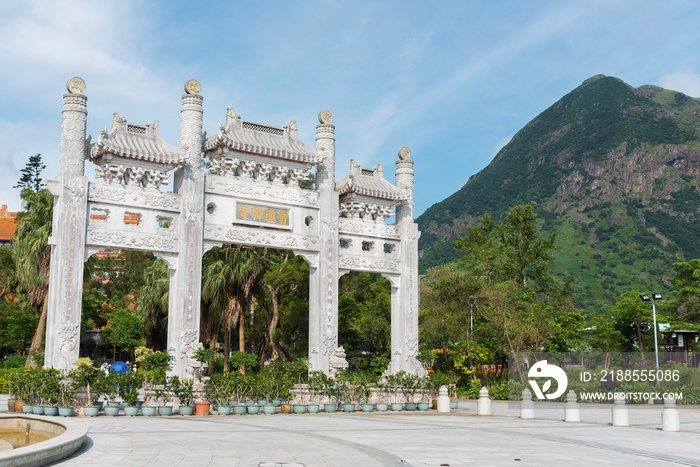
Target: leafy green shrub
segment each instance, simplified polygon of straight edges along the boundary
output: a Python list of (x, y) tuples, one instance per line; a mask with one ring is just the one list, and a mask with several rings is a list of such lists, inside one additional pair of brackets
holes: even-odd
[(13, 355), (8, 355), (1, 360), (0, 361), (0, 369), (23, 368), (26, 363), (26, 358), (15, 354), (11, 354)]
[(10, 387), (12, 382), (13, 376), (18, 375), (22, 372), (17, 370), (23, 370), (23, 368), (10, 368), (8, 369), (0, 369), (0, 394), (10, 394), (10, 396), (16, 396), (17, 394), (11, 390), (12, 388)]

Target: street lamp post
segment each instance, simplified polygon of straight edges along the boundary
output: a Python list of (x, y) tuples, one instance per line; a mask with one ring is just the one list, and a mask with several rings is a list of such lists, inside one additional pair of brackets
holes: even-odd
[(659, 367), (658, 342), (657, 333), (656, 310), (655, 305), (656, 301), (663, 301), (661, 294), (655, 293), (650, 294), (641, 294), (640, 297), (643, 302), (652, 302), (653, 316), (654, 338), (655, 350), (655, 354), (656, 368), (658, 371)]
[(472, 294), (468, 298), (468, 302), (470, 306), (470, 339), (474, 338), (473, 337), (473, 307), (476, 301), (476, 296), (475, 298)]

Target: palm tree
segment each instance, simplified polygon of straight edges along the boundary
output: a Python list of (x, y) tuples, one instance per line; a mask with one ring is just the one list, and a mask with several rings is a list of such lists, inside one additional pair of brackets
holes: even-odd
[(21, 196), (24, 201), (27, 211), (21, 214), (21, 220), (13, 241), (16, 260), (16, 277), (20, 290), (26, 293), (27, 299), (40, 315), (38, 326), (31, 344), (29, 357), (26, 363), (26, 367), (36, 368), (37, 363), (34, 359), (36, 353), (41, 346), (46, 325), (47, 309), (47, 298), (49, 278), (50, 260), (50, 247), (47, 240), (52, 230), (53, 196), (45, 189), (34, 191), (30, 189), (23, 189)]
[[(203, 304), (202, 313), (203, 329), (209, 337), (211, 349), (215, 348), (216, 340), (222, 324), (224, 328), (224, 354), (229, 355), (230, 349), (229, 330), (237, 324), (239, 331), (239, 351), (245, 351), (245, 337), (244, 333), (245, 323), (245, 307), (253, 303), (255, 290), (258, 285), (259, 280), (265, 272), (263, 264), (253, 250), (245, 246), (233, 245), (226, 245), (220, 248), (215, 248), (206, 253), (203, 258), (202, 279), (202, 298)], [(224, 368), (227, 372), (229, 368), (228, 359), (224, 359)]]
[(165, 349), (167, 344), (167, 331), (169, 296), (169, 287), (170, 283), (169, 270), (167, 263), (159, 259), (151, 263), (144, 271), (145, 285), (140, 288), (140, 297), (138, 301), (138, 311), (145, 324), (145, 333), (148, 347)]

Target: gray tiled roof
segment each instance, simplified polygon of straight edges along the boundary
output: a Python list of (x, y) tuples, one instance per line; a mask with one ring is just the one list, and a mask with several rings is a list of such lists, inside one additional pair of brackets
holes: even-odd
[(341, 194), (350, 193), (355, 193), (361, 195), (393, 201), (400, 201), (408, 198), (404, 191), (384, 179), (381, 164), (372, 169), (361, 168), (359, 164), (351, 159), (351, 166), (349, 175), (336, 183), (336, 191)]
[(168, 144), (159, 137), (158, 121), (144, 126), (131, 124), (115, 113), (110, 131), (102, 130), (97, 142), (92, 145), (90, 152), (90, 159), (95, 160), (106, 154), (111, 154), (125, 158), (146, 161), (160, 164), (177, 165), (183, 162), (185, 154), (174, 147)]
[(208, 152), (225, 147), (233, 151), (250, 153), (306, 163), (314, 164), (318, 163), (318, 157), (315, 149), (307, 146), (297, 139), (296, 121), (291, 122), (283, 128), (269, 126), (240, 120), (240, 115), (234, 113), (229, 106), (227, 110), (226, 122), (217, 134), (207, 138), (203, 151)]

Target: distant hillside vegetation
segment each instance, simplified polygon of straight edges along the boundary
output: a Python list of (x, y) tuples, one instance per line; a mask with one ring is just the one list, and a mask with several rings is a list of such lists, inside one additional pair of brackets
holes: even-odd
[(416, 220), (423, 233), (420, 240), (421, 271), (457, 259), (453, 241), (486, 212), (497, 218), (515, 204), (532, 203), (544, 230), (558, 232), (553, 274), (561, 280), (568, 278), (572, 281), (577, 306), (592, 311), (607, 303), (613, 303), (624, 291), (634, 288), (652, 291), (666, 291), (673, 272), (672, 263), (700, 257), (700, 192), (700, 100), (654, 86), (631, 87), (617, 78), (598, 75), (589, 79), (539, 115), (518, 132), (485, 169), (474, 176), (457, 192), (431, 207)]

